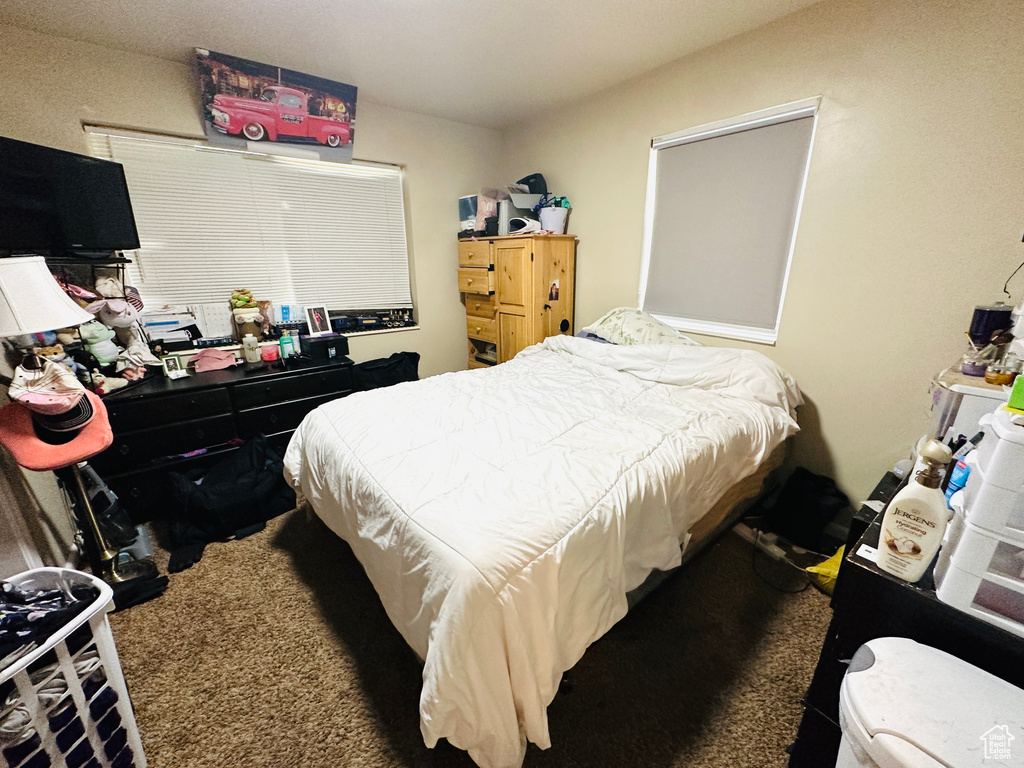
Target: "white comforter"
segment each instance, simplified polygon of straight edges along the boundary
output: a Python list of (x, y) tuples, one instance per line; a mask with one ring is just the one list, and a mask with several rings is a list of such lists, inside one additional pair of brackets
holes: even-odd
[(527, 739), (544, 749), (550, 746), (546, 713), (563, 673), (578, 661), (587, 647), (626, 614), (626, 595), (653, 570), (678, 566), (686, 531), (735, 483), (753, 471), (797, 426), (792, 414), (802, 400), (795, 382), (781, 368), (757, 352), (685, 346), (619, 347), (561, 335), (527, 349), (510, 362), (490, 369), (452, 373), (338, 399), (311, 412), (295, 433), (285, 456), (285, 471), (326, 524), (353, 547), (396, 627), (425, 663), (420, 704), (421, 730), (428, 747), (442, 737), (466, 751), (484, 768), (521, 766)]

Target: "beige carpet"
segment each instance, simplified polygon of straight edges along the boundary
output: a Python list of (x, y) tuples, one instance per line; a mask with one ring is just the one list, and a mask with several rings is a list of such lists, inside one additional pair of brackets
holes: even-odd
[[(271, 522), (266, 531), (241, 541), (210, 545), (199, 565), (172, 577), (167, 592), (158, 599), (110, 616), (150, 768), (261, 766), (284, 768), (473, 766), (465, 754), (444, 743), (426, 750), (418, 729), (419, 664), (393, 627), (349, 548), (318, 521), (297, 510)], [(827, 598), (813, 589), (785, 595), (768, 587), (751, 570), (751, 547), (731, 533), (664, 584), (588, 650), (549, 709), (552, 749), (528, 748), (526, 767), (678, 768), (783, 766), (801, 714), (800, 700), (807, 688), (830, 615)]]

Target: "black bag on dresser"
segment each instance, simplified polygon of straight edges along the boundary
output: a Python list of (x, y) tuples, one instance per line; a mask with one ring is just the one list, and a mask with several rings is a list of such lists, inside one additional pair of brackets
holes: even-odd
[(418, 379), (418, 363), (420, 359), (419, 353), (413, 352), (397, 352), (386, 358), (382, 358), (355, 364), (353, 368), (355, 387), (356, 391), (374, 389), (408, 381), (414, 381)]
[(248, 536), (263, 529), (267, 521), (294, 508), (296, 501), (295, 491), (283, 479), (283, 460), (269, 447), (266, 436), (258, 435), (214, 465), (201, 479), (172, 472), (167, 472), (178, 509), (169, 522), (171, 553), (168, 569), (172, 573), (186, 569), (201, 559), (205, 546), (210, 542)]

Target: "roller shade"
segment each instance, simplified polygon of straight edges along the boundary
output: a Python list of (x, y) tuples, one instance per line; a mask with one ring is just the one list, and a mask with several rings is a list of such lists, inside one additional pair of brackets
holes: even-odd
[(797, 227), (814, 128), (817, 99), (797, 109), (778, 108), (768, 115), (759, 113), (653, 140), (652, 146), (640, 305), (643, 309), (681, 329), (769, 343), (776, 341)]
[(222, 303), (234, 288), (249, 288), (256, 296), (280, 303), (327, 306), (336, 310), (412, 307), (401, 170), (394, 166), (334, 163), (211, 147), (202, 142), (94, 128), (87, 128), (91, 154), (116, 161), (124, 166), (142, 247), (129, 255), (133, 259), (132, 277), (148, 305)]

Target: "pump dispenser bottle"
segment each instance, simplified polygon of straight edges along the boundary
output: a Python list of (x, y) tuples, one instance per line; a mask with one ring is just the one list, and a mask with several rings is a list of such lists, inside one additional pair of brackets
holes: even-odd
[(920, 580), (939, 548), (947, 523), (949, 512), (943, 492), (940, 487), (947, 465), (951, 459), (951, 451), (947, 446), (936, 440), (930, 440), (921, 448), (920, 459), (926, 464), (890, 502), (883, 519), (879, 543), (877, 565), (883, 570), (909, 582)]

